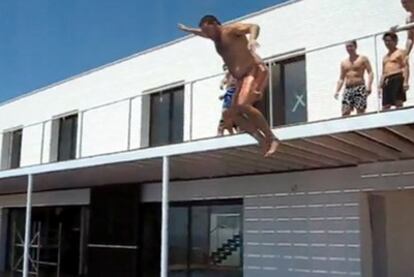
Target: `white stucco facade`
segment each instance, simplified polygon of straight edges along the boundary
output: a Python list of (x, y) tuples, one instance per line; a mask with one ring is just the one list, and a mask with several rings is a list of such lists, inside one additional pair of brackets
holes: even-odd
[[(148, 96), (140, 96), (148, 90), (178, 82), (185, 82), (220, 73), (222, 63), (210, 41), (196, 37), (189, 37), (151, 51), (147, 51), (92, 71), (11, 101), (0, 106), (0, 131), (50, 120), (58, 115), (75, 111), (86, 111), (79, 118), (79, 127), (78, 156), (87, 156), (133, 149), (148, 145), (149, 104)], [(246, 17), (245, 21), (259, 24), (261, 28), (259, 40), (261, 46), (259, 50), (262, 57), (267, 59), (294, 51), (308, 50), (386, 30), (391, 26), (404, 23), (404, 12), (398, 1), (376, 0), (359, 1), (349, 0), (334, 1), (330, 0), (302, 1), (293, 2)], [(306, 54), (307, 100), (308, 121), (340, 117), (340, 101), (333, 100), (333, 93), (339, 73), (339, 62), (347, 56), (343, 45)], [(184, 140), (215, 136), (216, 125), (220, 115), (221, 104), (217, 98), (220, 93), (218, 86), (220, 76), (185, 86), (184, 115)], [(23, 128), (21, 166), (50, 162), (51, 122)], [(369, 38), (359, 41), (359, 52), (369, 57), (376, 72), (374, 38)], [(375, 91), (369, 100), (368, 111), (373, 111), (377, 109), (378, 100)], [(386, 49), (378, 38), (378, 56), (382, 57)], [(123, 99), (123, 101), (89, 110), (94, 107)], [(407, 105), (414, 103), (414, 98), (409, 92)], [(405, 34), (401, 34), (401, 46), (405, 41)], [(197, 22), (184, 22), (191, 25)], [(191, 98), (191, 87), (194, 93)]]

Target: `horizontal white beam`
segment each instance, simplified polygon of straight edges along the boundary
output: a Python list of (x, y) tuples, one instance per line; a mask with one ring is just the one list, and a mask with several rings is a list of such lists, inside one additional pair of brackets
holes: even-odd
[[(29, 166), (11, 170), (0, 171), (0, 179), (16, 177), (31, 174), (38, 174), (97, 166), (141, 160), (159, 158), (161, 162), (162, 156), (172, 156), (230, 148), (252, 145), (256, 143), (254, 139), (247, 135), (242, 135), (228, 136), (194, 141), (171, 145), (141, 149), (125, 152), (121, 152), (96, 156), (68, 161), (39, 165)], [(291, 126), (287, 126), (275, 129), (274, 132), (282, 141), (345, 132), (399, 125), (414, 123), (414, 108), (405, 108), (407, 109), (395, 110), (386, 112), (369, 114), (358, 116), (306, 123)]]

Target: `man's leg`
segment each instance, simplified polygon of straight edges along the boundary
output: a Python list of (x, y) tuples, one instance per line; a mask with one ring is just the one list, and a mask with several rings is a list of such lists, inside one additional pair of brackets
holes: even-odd
[(353, 109), (349, 106), (345, 105), (343, 105), (342, 110), (342, 116), (349, 116), (351, 114), (352, 110)]
[(365, 113), (365, 109), (357, 109), (357, 114), (359, 115)]
[(232, 125), (233, 127), (234, 122), (230, 116), (230, 113), (228, 109), (224, 109), (222, 113), (223, 127), (223, 131), (226, 130), (230, 133), (228, 134), (234, 135), (233, 130)]
[(400, 108), (403, 107), (403, 101), (401, 100), (396, 100), (395, 103), (396, 108)]
[(361, 86), (358, 90), (358, 94), (356, 98), (355, 99), (355, 107), (358, 115), (365, 113), (367, 106), (367, 99), (368, 97), (365, 86)]
[(219, 122), (219, 124), (217, 130), (217, 135), (219, 136), (223, 136), (224, 134), (224, 121), (222, 118)]
[(255, 79), (255, 75), (251, 74), (243, 79), (240, 90), (238, 93), (235, 103), (235, 107), (239, 114), (246, 114), (256, 128), (257, 129), (262, 132), (265, 138), (265, 142), (268, 146), (265, 156), (269, 156), (273, 154), (276, 150), (279, 144), (277, 138), (273, 134), (266, 120), (260, 111), (256, 109), (253, 105), (257, 100), (257, 95), (254, 91), (255, 88), (262, 87), (264, 84), (258, 84)]
[(257, 91), (263, 94), (265, 89), (266, 89), (269, 84), (268, 85), (269, 76), (269, 72), (267, 68), (264, 64), (260, 64), (258, 69), (255, 82), (257, 85)]
[(342, 111), (342, 116), (349, 116), (351, 113), (353, 109), (354, 104), (354, 100), (353, 98), (355, 97), (353, 92), (352, 89), (353, 88), (345, 88), (344, 94), (343, 95), (341, 113)]
[(228, 119), (226, 124), (229, 129), (235, 125), (239, 127), (239, 131), (247, 132), (252, 136), (258, 141), (260, 145), (263, 145), (263, 136), (250, 120), (248, 118), (246, 114), (240, 112), (235, 108), (240, 90), (242, 86), (243, 81), (242, 80), (237, 83), (235, 92), (232, 98), (232, 104), (230, 108), (224, 116)]

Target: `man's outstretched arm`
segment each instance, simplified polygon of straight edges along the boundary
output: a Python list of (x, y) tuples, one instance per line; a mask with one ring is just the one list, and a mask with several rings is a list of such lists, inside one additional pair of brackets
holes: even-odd
[(183, 24), (178, 24), (178, 28), (183, 31), (189, 33), (206, 38), (208, 37), (203, 33), (201, 29), (194, 28), (188, 27)]

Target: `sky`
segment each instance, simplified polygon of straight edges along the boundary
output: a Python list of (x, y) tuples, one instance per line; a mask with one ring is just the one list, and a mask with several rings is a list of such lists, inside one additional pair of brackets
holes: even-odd
[(177, 23), (196, 26), (200, 18), (206, 14), (214, 14), (223, 22), (275, 5), (286, 0), (126, 0), (0, 0), (0, 103), (4, 101), (94, 68), (186, 35), (177, 29)]

